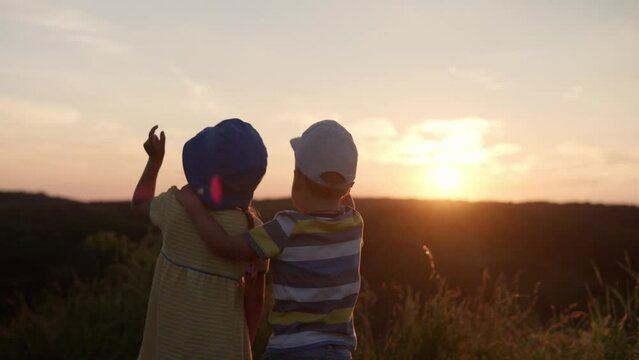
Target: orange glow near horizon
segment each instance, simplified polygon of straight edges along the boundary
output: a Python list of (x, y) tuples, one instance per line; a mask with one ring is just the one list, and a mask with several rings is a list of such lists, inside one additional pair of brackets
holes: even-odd
[[(10, 0), (1, 2), (0, 63), (0, 191), (22, 191), (84, 201), (129, 200), (148, 158), (142, 147), (150, 128), (156, 124), (166, 133), (166, 155), (156, 183), (156, 194), (186, 183), (182, 161), (183, 144), (206, 127), (228, 118), (242, 118), (259, 132), (268, 150), (268, 169), (253, 196), (257, 199), (289, 198), (295, 160), (289, 141), (319, 120), (336, 119), (352, 134), (359, 156), (353, 195), (358, 198), (389, 198), (470, 201), (535, 201), (639, 204), (639, 144), (636, 140), (639, 129), (639, 68), (637, 62), (638, 7), (632, 2), (584, 2), (579, 6), (566, 2), (525, 2), (506, 11), (499, 2), (379, 2), (362, 11), (359, 3), (333, 1), (293, 2), (284, 9), (255, 1), (201, 2), (190, 7), (174, 1), (155, 8), (152, 13), (126, 3), (29, 1)], [(339, 61), (327, 61), (331, 54), (339, 54)], [(593, 23), (593, 14), (606, 14)]]
[(427, 179), (429, 187), (433, 190), (433, 195), (440, 197), (456, 197), (461, 195), (464, 181), (465, 181), (462, 171), (459, 167), (442, 165), (443, 166), (437, 166), (429, 170)]

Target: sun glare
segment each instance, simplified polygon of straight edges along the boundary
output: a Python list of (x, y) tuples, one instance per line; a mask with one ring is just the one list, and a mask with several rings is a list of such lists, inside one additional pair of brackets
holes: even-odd
[(447, 196), (456, 195), (459, 193), (463, 179), (461, 171), (457, 167), (447, 166), (439, 166), (432, 169), (429, 174), (429, 179), (431, 184), (435, 189), (438, 195), (442, 195)]

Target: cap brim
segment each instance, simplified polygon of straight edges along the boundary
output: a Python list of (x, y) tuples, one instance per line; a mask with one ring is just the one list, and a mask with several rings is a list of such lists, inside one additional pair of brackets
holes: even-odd
[(350, 188), (354, 185), (354, 181), (343, 184), (330, 184), (323, 181), (320, 184), (328, 188), (338, 190), (345, 190)]
[(294, 153), (295, 163), (296, 169), (298, 165), (299, 167), (299, 159), (300, 153), (299, 155), (299, 150), (301, 143), (301, 137), (295, 137), (297, 138), (293, 138), (290, 140), (290, 144), (292, 148)]

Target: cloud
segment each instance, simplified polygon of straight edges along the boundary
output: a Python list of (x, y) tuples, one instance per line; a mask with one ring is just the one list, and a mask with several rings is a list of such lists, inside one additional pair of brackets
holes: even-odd
[(220, 107), (212, 87), (205, 83), (194, 79), (181, 69), (174, 69), (174, 71), (178, 76), (187, 89), (187, 98), (183, 106), (188, 110), (195, 113), (203, 113), (210, 114), (219, 111)]
[(21, 98), (0, 97), (0, 124), (3, 130), (0, 134), (0, 150), (4, 151), (6, 161), (17, 161), (27, 159), (30, 164), (24, 164), (24, 168), (32, 168), (34, 163), (40, 162), (49, 166), (50, 159), (55, 158), (56, 165), (74, 167), (112, 161), (116, 158), (120, 161), (138, 153), (144, 135), (134, 134), (131, 128), (122, 121), (104, 114), (96, 113), (86, 113), (67, 105)]
[(348, 126), (350, 132), (360, 139), (374, 139), (390, 137), (394, 137), (398, 135), (398, 132), (395, 126), (389, 119), (381, 117), (376, 117), (374, 118), (370, 118), (362, 119), (355, 123)]
[(361, 140), (364, 144), (375, 156), (375, 161), (386, 163), (394, 163), (408, 165), (439, 164), (464, 165), (481, 164), (491, 158), (506, 156), (519, 152), (520, 148), (517, 144), (500, 143), (487, 145), (485, 139), (488, 133), (500, 125), (496, 122), (480, 118), (443, 119), (429, 119), (410, 126), (403, 131), (397, 130), (391, 121), (384, 119), (366, 120), (349, 126), (356, 139)]
[(564, 158), (579, 158), (589, 162), (596, 161), (601, 161), (603, 154), (601, 149), (597, 147), (589, 146), (573, 142), (566, 142), (560, 144), (556, 146), (555, 151), (556, 155), (560, 156)]
[(110, 23), (94, 16), (86, 12), (74, 9), (57, 9), (44, 12), (24, 15), (19, 18), (24, 22), (28, 24), (64, 34), (71, 41), (80, 44), (98, 52), (115, 54), (122, 52), (125, 48), (124, 43), (113, 38), (112, 34), (116, 27)]
[(359, 160), (363, 174), (368, 180), (359, 184), (398, 196), (422, 196), (430, 198), (457, 198), (478, 199), (498, 193), (503, 186), (518, 188), (518, 183), (526, 178), (533, 163), (533, 158), (527, 154), (523, 153), (522, 146), (512, 141), (500, 141), (499, 137), (503, 126), (501, 122), (477, 117), (465, 117), (445, 119), (428, 119), (408, 124), (383, 118), (363, 119), (344, 124), (352, 133), (359, 150)]
[(112, 26), (108, 23), (85, 12), (73, 9), (59, 9), (41, 13), (22, 16), (23, 21), (30, 24), (46, 28), (50, 30), (63, 31), (77, 33), (101, 33), (109, 30)]
[(94, 113), (83, 113), (78, 109), (68, 105), (22, 98), (0, 97), (0, 124), (4, 130), (0, 134), (0, 142), (3, 146), (20, 145), (20, 150), (14, 148), (13, 153), (20, 152), (45, 154), (49, 156), (54, 156), (56, 151), (68, 158), (77, 158), (93, 156), (99, 151), (112, 156), (119, 153), (131, 154), (132, 149), (138, 150), (141, 135), (132, 133), (132, 129), (122, 121), (104, 114)]
[(469, 168), (482, 167), (483, 170), (495, 173), (514, 172), (519, 174), (527, 172), (528, 164), (513, 157), (521, 153), (521, 145), (507, 142), (492, 142), (487, 139), (502, 125), (498, 122), (476, 117), (452, 119), (429, 119), (411, 125), (403, 130), (397, 129), (391, 120), (383, 118), (364, 119), (347, 125), (356, 140), (363, 161), (384, 164), (396, 164), (411, 167), (426, 167), (447, 166)]
[[(604, 149), (598, 146), (583, 144), (575, 142), (565, 142), (558, 145), (554, 148), (553, 154), (556, 160), (553, 163), (564, 169), (586, 169), (589, 171), (595, 168), (603, 169), (606, 168), (609, 170), (613, 168), (634, 168), (635, 172), (639, 175), (639, 148), (635, 149), (613, 150)], [(606, 174), (608, 171), (592, 171), (592, 173)]]
[(466, 80), (477, 83), (481, 85), (490, 90), (498, 90), (503, 89), (505, 85), (501, 79), (501, 74), (478, 69), (462, 69), (455, 67), (448, 67), (448, 73), (452, 76), (457, 78)]
[[(359, 120), (346, 125), (353, 135), (360, 151), (360, 162), (367, 169), (382, 169), (400, 185), (398, 193), (415, 196), (416, 192), (428, 197), (457, 196), (473, 199), (551, 199), (565, 201), (580, 201), (587, 200), (629, 203), (639, 201), (637, 195), (631, 196), (639, 180), (639, 147), (610, 149), (595, 145), (568, 141), (534, 151), (525, 151), (521, 145), (513, 141), (501, 141), (499, 137), (504, 125), (498, 121), (475, 117), (448, 119), (429, 119), (401, 127), (389, 119), (379, 118)], [(451, 185), (450, 193), (436, 187), (439, 180), (446, 181), (448, 185), (455, 182), (456, 176), (460, 182), (458, 186)], [(385, 182), (386, 175), (374, 182)]]
[(586, 200), (628, 203), (639, 201), (633, 190), (639, 181), (639, 148), (607, 149), (594, 145), (570, 141), (561, 143), (544, 151), (534, 154), (526, 179), (521, 184), (528, 197), (547, 198), (565, 201), (582, 201)]
[(562, 96), (566, 98), (577, 98), (581, 96), (584, 92), (584, 88), (581, 86), (573, 86), (562, 93)]
[(67, 125), (75, 123), (80, 119), (80, 113), (77, 109), (66, 106), (51, 103), (4, 97), (0, 97), (0, 122), (11, 123), (20, 123), (30, 125), (47, 125), (52, 126), (63, 125)]
[(610, 164), (621, 165), (629, 165), (634, 166), (639, 168), (639, 148), (637, 150), (631, 153), (610, 153), (606, 155), (607, 160)]
[(72, 41), (78, 43), (85, 45), (93, 49), (98, 52), (107, 53), (113, 54), (122, 52), (124, 48), (122, 44), (110, 38), (90, 35), (74, 35), (70, 37)]

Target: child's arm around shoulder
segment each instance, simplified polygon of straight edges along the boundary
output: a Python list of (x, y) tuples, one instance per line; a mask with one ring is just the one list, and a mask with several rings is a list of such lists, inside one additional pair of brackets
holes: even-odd
[(131, 201), (133, 212), (136, 216), (147, 218), (149, 217), (151, 200), (154, 198), (157, 177), (162, 164), (165, 151), (165, 135), (162, 130), (159, 139), (155, 132), (158, 127), (156, 124), (149, 132), (148, 137), (143, 146), (148, 156), (148, 160), (144, 170), (134, 191)]
[(256, 253), (246, 242), (241, 235), (229, 236), (221, 226), (210, 214), (199, 198), (194, 194), (189, 185), (186, 185), (178, 192), (177, 197), (179, 201), (184, 207), (200, 236), (214, 254), (232, 260), (254, 260), (258, 258)]

